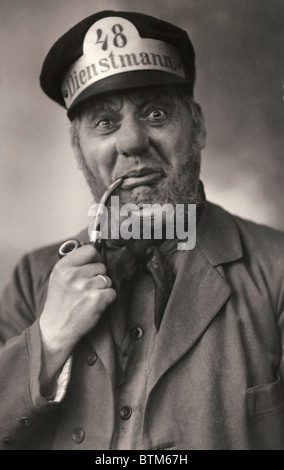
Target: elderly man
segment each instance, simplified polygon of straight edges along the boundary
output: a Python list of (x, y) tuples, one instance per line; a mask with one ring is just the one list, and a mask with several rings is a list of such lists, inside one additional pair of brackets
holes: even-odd
[(105, 11), (90, 16), (75, 26), (58, 40), (49, 52), (42, 68), (41, 85), (48, 96), (67, 109), (71, 124), (72, 146), (95, 200), (99, 201), (113, 183), (119, 181), (112, 194), (119, 197), (119, 209), (128, 203), (135, 204), (142, 216), (144, 204), (168, 204), (175, 208), (182, 205), (186, 222), (188, 205), (196, 205), (197, 238), (194, 248), (180, 250), (178, 238), (166, 239), (167, 218), (162, 218), (162, 239), (137, 237), (102, 240), (100, 245), (89, 243), (87, 230), (78, 235), (79, 247), (58, 260), (59, 244), (43, 248), (25, 256), (18, 266), (2, 300), (0, 338), (3, 345), (0, 352), (1, 399), (0, 404), (1, 449), (152, 449), (284, 449), (284, 370), (282, 357), (284, 340), (282, 233), (232, 216), (219, 207), (206, 202), (202, 184), (199, 180), (201, 150), (204, 146), (205, 134), (201, 108), (192, 100), (195, 75), (194, 50), (186, 33), (178, 27), (151, 17), (136, 13)]

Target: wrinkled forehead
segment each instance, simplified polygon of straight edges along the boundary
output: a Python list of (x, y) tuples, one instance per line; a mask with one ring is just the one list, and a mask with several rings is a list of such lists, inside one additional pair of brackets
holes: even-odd
[(171, 86), (162, 86), (151, 86), (105, 93), (99, 96), (91, 98), (88, 101), (84, 102), (78, 110), (78, 115), (83, 116), (92, 113), (110, 110), (118, 112), (122, 109), (124, 102), (128, 100), (134, 104), (138, 108), (142, 107), (148, 104), (161, 103), (167, 104), (173, 106), (180, 102), (180, 97), (175, 88)]

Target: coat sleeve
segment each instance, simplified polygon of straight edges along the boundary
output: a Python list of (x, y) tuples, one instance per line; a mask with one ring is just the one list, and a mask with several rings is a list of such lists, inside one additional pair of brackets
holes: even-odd
[(46, 281), (49, 277), (48, 269), (45, 276), (39, 273), (40, 269), (35, 267), (31, 257), (26, 255), (15, 270), (12, 281), (5, 291), (2, 299), (0, 313), (0, 449), (6, 449), (15, 448), (24, 450), (36, 437), (38, 428), (43, 425), (44, 421), (58, 407), (58, 401), (49, 401), (40, 395), (39, 375), (41, 366), (41, 340), (38, 319), (43, 306), (46, 289)]

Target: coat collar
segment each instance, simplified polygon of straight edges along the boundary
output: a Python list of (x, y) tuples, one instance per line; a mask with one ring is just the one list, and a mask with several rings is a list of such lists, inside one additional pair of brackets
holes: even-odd
[(218, 266), (218, 265), (234, 261), (241, 258), (243, 253), (238, 230), (235, 222), (233, 216), (219, 206), (211, 203), (207, 203), (200, 220), (197, 229), (197, 243), (205, 255), (212, 266)]

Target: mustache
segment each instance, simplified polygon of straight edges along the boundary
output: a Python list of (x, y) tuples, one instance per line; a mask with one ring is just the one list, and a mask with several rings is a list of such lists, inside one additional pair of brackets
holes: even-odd
[(125, 160), (125, 157), (117, 162), (113, 176), (114, 180), (122, 176), (142, 176), (146, 174), (154, 172), (158, 172), (167, 175), (170, 171), (170, 164), (165, 161), (157, 161), (157, 157), (147, 153), (147, 155), (137, 156), (128, 156)]

